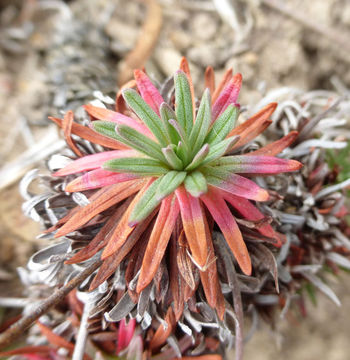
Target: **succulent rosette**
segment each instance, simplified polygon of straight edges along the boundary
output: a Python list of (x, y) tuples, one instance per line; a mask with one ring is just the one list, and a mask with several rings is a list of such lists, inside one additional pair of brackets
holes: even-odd
[[(89, 203), (85, 206), (75, 207), (50, 230), (57, 230), (55, 237), (65, 236), (87, 224), (98, 224), (100, 214), (111, 210), (109, 218), (94, 238), (66, 262), (70, 264), (83, 262), (100, 252), (100, 258), (103, 262), (89, 288), (94, 289), (111, 276), (124, 259), (129, 258), (127, 272), (137, 276), (137, 284), (132, 290), (136, 298), (154, 279), (167, 253), (171, 260), (177, 259), (178, 269), (192, 292), (199, 285), (192, 275), (193, 266), (198, 269), (201, 282), (206, 298), (211, 307), (217, 309), (220, 319), (224, 316), (225, 306), (219, 282), (212, 238), (213, 229), (219, 229), (242, 272), (249, 276), (252, 272), (251, 258), (236, 219), (260, 223), (256, 230), (263, 236), (270, 239), (278, 248), (284, 238), (274, 230), (253, 202), (266, 202), (269, 198), (269, 191), (260, 187), (250, 178), (257, 175), (269, 175), (298, 170), (302, 165), (297, 161), (275, 157), (296, 138), (296, 131), (258, 150), (242, 154), (242, 147), (251, 141), (271, 124), (270, 117), (276, 107), (275, 103), (270, 104), (244, 122), (237, 125), (240, 109), (237, 99), (241, 86), (242, 76), (229, 70), (216, 88), (212, 69), (208, 67), (205, 78), (206, 87), (198, 107), (194, 94), (193, 86), (187, 62), (183, 59), (179, 70), (174, 76), (174, 92), (167, 103), (145, 73), (139, 70), (135, 70), (135, 82), (130, 83), (137, 88), (124, 88), (117, 100), (117, 111), (91, 105), (84, 106), (92, 121), (89, 128), (73, 122), (73, 113), (67, 112), (63, 120), (52, 119), (63, 127), (72, 148), (78, 155), (83, 155), (70, 136), (72, 133), (109, 149), (95, 154), (80, 157), (55, 173), (56, 177), (67, 177), (73, 174), (80, 174), (64, 188), (68, 192), (87, 192)], [(186, 302), (191, 296), (190, 290), (182, 298)], [(181, 315), (180, 309), (177, 318)]]

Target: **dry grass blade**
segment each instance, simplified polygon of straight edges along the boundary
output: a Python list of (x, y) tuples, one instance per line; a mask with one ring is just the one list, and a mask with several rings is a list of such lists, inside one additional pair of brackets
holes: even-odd
[(158, 0), (145, 0), (147, 7), (147, 13), (145, 21), (140, 32), (140, 35), (133, 50), (126, 56), (120, 66), (118, 76), (118, 84), (121, 86), (132, 78), (134, 69), (142, 68), (150, 55), (157, 41), (163, 21), (162, 10), (157, 1)]

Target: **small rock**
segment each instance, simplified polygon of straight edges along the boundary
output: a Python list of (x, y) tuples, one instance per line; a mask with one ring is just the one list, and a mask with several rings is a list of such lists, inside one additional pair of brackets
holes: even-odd
[(190, 29), (193, 36), (199, 39), (204, 41), (208, 41), (214, 38), (217, 33), (218, 29), (218, 25), (217, 21), (212, 14), (206, 13), (199, 13), (194, 16), (190, 23)]
[(167, 76), (171, 76), (178, 68), (182, 57), (180, 53), (176, 50), (171, 48), (165, 48), (157, 47), (154, 54), (153, 58), (154, 60), (159, 66), (163, 73)]
[(139, 32), (137, 28), (131, 25), (124, 23), (120, 22), (118, 19), (112, 18), (110, 22), (106, 25), (105, 30), (107, 35), (112, 38), (113, 42), (112, 49), (116, 52), (124, 52), (128, 51), (132, 49), (137, 39)]
[(186, 50), (191, 45), (192, 41), (192, 39), (189, 33), (181, 30), (177, 30), (169, 34), (169, 36), (175, 47), (181, 52)]
[(214, 67), (214, 68), (219, 66), (221, 62), (221, 56), (218, 56), (219, 53), (220, 55), (220, 51), (211, 45), (201, 45), (203, 46), (194, 47), (190, 48), (187, 53), (187, 57), (196, 64), (202, 67), (206, 67), (209, 65)]

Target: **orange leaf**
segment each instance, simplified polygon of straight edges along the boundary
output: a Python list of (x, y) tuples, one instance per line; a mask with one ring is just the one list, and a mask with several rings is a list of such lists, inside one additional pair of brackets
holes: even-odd
[(116, 228), (110, 238), (106, 247), (101, 256), (102, 261), (107, 258), (117, 252), (124, 243), (128, 237), (133, 231), (136, 228), (129, 226), (129, 221), (130, 215), (134, 208), (148, 188), (155, 179), (150, 179), (146, 184), (142, 183), (143, 187), (137, 194), (120, 220)]
[(277, 103), (270, 103), (257, 113), (248, 119), (243, 123), (231, 131), (228, 136), (229, 137), (236, 135), (240, 135), (240, 140), (235, 144), (234, 148), (236, 148), (243, 145), (251, 140), (263, 131), (271, 122), (269, 119), (272, 114), (275, 110), (277, 106)]
[(142, 264), (141, 271), (138, 281), (136, 291), (139, 293), (151, 282), (156, 272), (163, 257), (177, 218), (179, 213), (179, 207), (175, 195), (171, 195), (162, 201), (161, 206), (146, 249)]
[(207, 260), (208, 252), (206, 244), (206, 236), (202, 210), (200, 204), (199, 199), (191, 196), (185, 189), (182, 185), (175, 191), (180, 206), (181, 212), (181, 216), (186, 237), (188, 243), (194, 259), (199, 267), (205, 267)]
[(123, 183), (120, 183), (107, 187), (103, 193), (96, 199), (85, 206), (80, 208), (58, 231), (55, 235), (56, 238), (67, 234), (77, 229), (86, 223), (94, 217), (100, 213), (128, 197), (139, 190), (143, 186), (144, 182), (143, 180), (134, 180)]
[[(118, 142), (117, 141), (102, 135), (83, 125), (73, 122), (71, 129), (71, 133), (72, 133), (78, 136), (95, 144), (101, 145), (111, 149), (124, 149), (128, 148), (125, 145)], [(48, 118), (56, 123), (59, 127), (63, 128), (63, 120), (58, 118), (50, 117)]]
[(296, 139), (297, 138), (299, 133), (297, 131), (293, 131), (288, 134), (280, 139), (265, 146), (255, 151), (247, 153), (246, 155), (259, 155), (274, 156), (278, 154), (293, 143)]
[(142, 222), (136, 226), (134, 230), (121, 247), (112, 255), (105, 260), (99, 269), (97, 273), (90, 286), (89, 291), (91, 291), (95, 289), (113, 274), (121, 262), (131, 250), (139, 239), (143, 234), (149, 225), (151, 221), (156, 213), (156, 210), (151, 214)]
[(71, 258), (64, 263), (67, 264), (73, 264), (81, 262), (90, 258), (94, 255), (100, 250), (107, 244), (109, 238), (108, 236), (112, 230), (116, 227), (120, 218), (125, 211), (128, 205), (129, 205), (131, 201), (127, 201), (117, 208), (113, 215), (109, 219), (105, 224), (99, 231), (95, 237), (90, 241), (90, 243), (78, 252)]
[[(185, 360), (222, 360), (222, 356), (217, 354), (207, 354), (209, 355), (193, 356), (185, 356), (180, 358), (180, 359)], [(176, 358), (176, 360), (179, 360), (179, 358)]]
[(210, 92), (211, 95), (213, 95), (215, 88), (215, 76), (213, 68), (210, 66), (208, 66), (205, 71), (205, 76), (204, 74), (205, 80), (205, 88), (208, 88)]
[(67, 111), (64, 116), (64, 118), (62, 124), (63, 132), (67, 143), (77, 156), (82, 157), (83, 155), (79, 149), (76, 145), (71, 136), (73, 122), (74, 120), (74, 115), (72, 111)]
[(171, 307), (169, 307), (167, 313), (165, 317), (165, 321), (166, 321), (168, 325), (166, 329), (165, 329), (163, 325), (160, 325), (152, 338), (148, 347), (152, 350), (159, 348), (162, 344), (164, 344), (172, 332), (173, 328), (176, 323), (173, 311)]

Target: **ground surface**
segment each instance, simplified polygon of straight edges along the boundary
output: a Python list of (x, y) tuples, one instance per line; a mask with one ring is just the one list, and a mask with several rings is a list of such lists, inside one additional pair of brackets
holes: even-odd
[[(47, 115), (56, 115), (69, 108), (74, 109), (93, 97), (93, 91), (99, 89), (105, 93), (117, 91), (116, 85), (126, 73), (120, 71), (127, 55), (135, 46), (139, 35), (143, 42), (157, 43), (153, 50), (140, 51), (137, 58), (141, 66), (150, 54), (145, 66), (149, 73), (160, 82), (177, 68), (181, 56), (187, 56), (199, 91), (202, 87), (201, 77), (206, 66), (211, 64), (219, 75), (230, 66), (243, 74), (244, 85), (240, 101), (244, 104), (253, 104), (265, 90), (283, 86), (296, 87), (306, 90), (317, 89), (347, 88), (350, 84), (349, 55), (343, 40), (350, 31), (350, 1), (344, 0), (280, 1), (290, 7), (293, 18), (288, 18), (275, 9), (277, 1), (227, 1), (232, 6), (221, 8), (227, 2), (161, 0), (163, 24), (159, 39), (152, 26), (145, 35), (140, 29), (146, 17), (146, 8), (143, 2), (122, 0), (24, 1), (0, 1), (0, 111), (1, 117), (0, 168), (0, 294), (19, 290), (14, 269), (26, 263), (29, 255), (41, 245), (35, 238), (40, 228), (21, 214), (21, 198), (18, 192), (17, 180), (28, 169), (42, 165), (43, 151), (51, 146), (45, 139), (58, 139), (55, 130), (48, 125)], [(306, 360), (345, 360), (350, 358), (349, 330), (350, 290), (349, 279), (344, 277), (336, 287), (338, 296), (343, 300), (343, 308), (337, 308), (321, 296), (316, 309), (309, 304), (309, 318), (300, 323), (279, 325), (282, 335), (275, 335), (265, 327), (246, 345), (246, 359), (263, 360), (267, 359)], [(224, 17), (232, 11), (228, 21)], [(153, 23), (161, 20), (155, 17)]]

